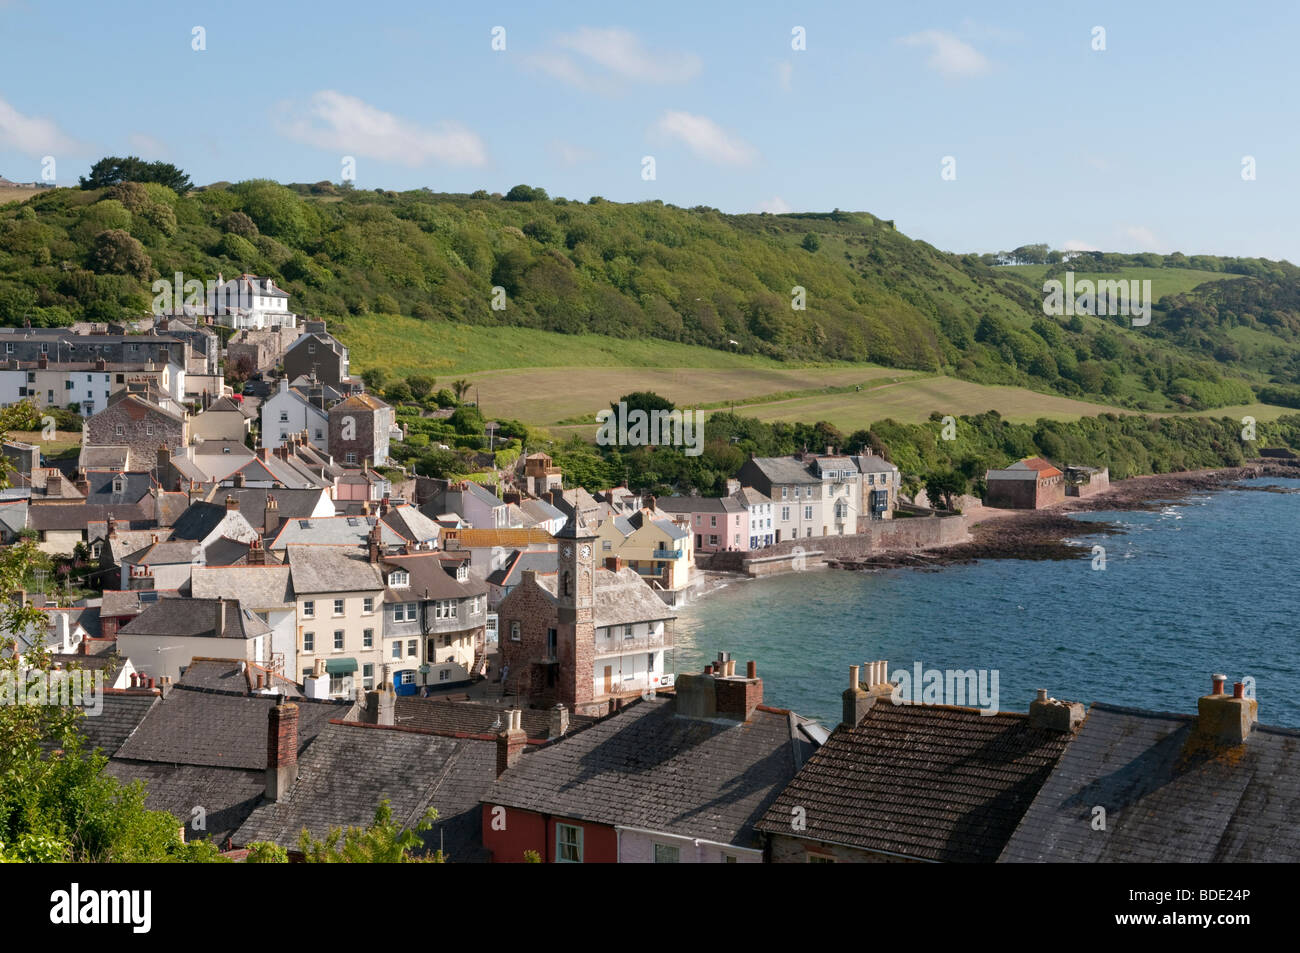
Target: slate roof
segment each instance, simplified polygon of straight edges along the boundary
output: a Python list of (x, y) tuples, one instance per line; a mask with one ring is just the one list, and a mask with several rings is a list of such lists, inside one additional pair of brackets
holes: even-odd
[(869, 454), (865, 455), (858, 455), (851, 458), (861, 473), (891, 473), (897, 471), (898, 467), (878, 455)]
[[(269, 634), (272, 629), (250, 610), (242, 609), (236, 600), (191, 599), (161, 599), (121, 628), (118, 635), (134, 635), (180, 637), (201, 637), (246, 640)], [(224, 628), (218, 632), (219, 604), (225, 601)]]
[(409, 587), (385, 590), (384, 602), (403, 602), (415, 599), (463, 599), (487, 593), (487, 587), (485, 582), (471, 578), (464, 582), (459, 582), (447, 572), (438, 554), (433, 552), (423, 552), (418, 554), (386, 556), (381, 561), (385, 582), (389, 573), (397, 569), (409, 572)]
[(564, 518), (564, 513), (546, 501), (538, 499), (526, 499), (519, 504), (519, 508), (526, 518), (532, 520), (535, 524)]
[[(593, 618), (596, 627), (631, 624), (642, 622), (675, 619), (676, 614), (632, 568), (624, 567), (616, 573), (599, 567), (595, 572)], [(535, 578), (539, 586), (555, 601), (558, 588), (558, 574), (539, 574)]]
[(759, 707), (746, 723), (677, 717), (673, 698), (663, 696), (637, 702), (551, 744), (530, 751), (493, 783), (482, 798), (486, 803), (609, 825), (622, 825), (750, 848), (757, 846), (754, 824), (795, 774), (808, 747), (791, 713)]
[(409, 505), (393, 506), (384, 514), (379, 517), (382, 522), (397, 533), (404, 539), (414, 542), (436, 541), (440, 538), (441, 528), (438, 523), (419, 511), (416, 507)]
[(302, 697), (302, 693), (291, 679), (276, 675), (264, 667), (237, 659), (195, 657), (186, 667), (183, 674), (176, 684), (188, 688), (214, 690), (229, 694), (252, 694), (256, 689), (256, 676), (262, 675), (265, 683), (278, 693), (292, 699)]
[[(1247, 863), (1300, 861), (1300, 731), (1257, 725), (1243, 746), (1229, 747), (1202, 743), (1195, 734), (1197, 718), (1094, 703), (1083, 726), (1030, 806), (999, 859), (1004, 862), (1116, 862)], [(1106, 808), (1106, 831), (1092, 830), (1094, 807)]]
[[(178, 682), (169, 695), (153, 708), (116, 753), (118, 759), (246, 769), (264, 773), (267, 761), (268, 712), (276, 702), (276, 696), (225, 692), (188, 687)], [(345, 715), (350, 709), (349, 703), (295, 700), (299, 708), (298, 736), (300, 757), (330, 719)]]
[(292, 584), (297, 595), (320, 593), (379, 590), (385, 588), (377, 566), (372, 564), (357, 551), (327, 546), (309, 546), (295, 545), (287, 548), (287, 560), (291, 568)]
[[(316, 517), (285, 521), (268, 548), (277, 550), (299, 544), (317, 547), (324, 545), (356, 547), (366, 543), (371, 529), (379, 522), (377, 516), (333, 516), (324, 518)], [(381, 541), (384, 546), (398, 546), (406, 540), (388, 524), (380, 523)]]
[(807, 463), (791, 457), (753, 457), (751, 461), (773, 485), (814, 484), (819, 486), (823, 479), (812, 474)]
[(89, 752), (99, 749), (109, 758), (115, 753), (159, 701), (158, 695), (152, 692), (111, 690), (106, 688), (102, 696), (102, 709), (99, 715), (89, 715), (78, 720), (80, 732), (86, 740), (84, 751)]
[(804, 808), (807, 828), (798, 837), (936, 862), (994, 862), (1073, 735), (1029, 726), (1028, 715), (1013, 713), (982, 714), (979, 709), (923, 705), (895, 705), (885, 698), (872, 706), (856, 728), (839, 727), (772, 804), (757, 828), (769, 834), (789, 834), (793, 808)]
[(191, 593), (194, 598), (203, 599), (219, 598), (238, 599), (243, 607), (257, 611), (293, 606), (294, 600), (290, 567), (282, 565), (268, 565), (214, 568), (195, 567), (191, 573)]
[(183, 540), (202, 540), (217, 528), (226, 517), (227, 511), (223, 501), (219, 503), (199, 501), (193, 502), (172, 525), (173, 538)]
[(175, 590), (105, 590), (101, 597), (100, 618), (113, 618), (137, 615), (161, 598), (177, 598), (180, 594)]
[[(304, 518), (309, 518), (327, 492), (320, 488), (275, 489), (246, 487), (216, 487), (209, 494), (211, 502), (223, 505), (226, 497), (231, 495), (239, 504), (239, 511), (255, 529), (265, 527), (266, 500), (268, 496), (274, 497), (277, 504), (277, 512), (280, 520)], [(278, 529), (278, 523), (272, 530)]]
[[(125, 783), (140, 779), (146, 786), (146, 804), (147, 809), (170, 812), (185, 829), (187, 840), (209, 838), (220, 847), (231, 837), (261, 799), (265, 789), (265, 769), (245, 769), (117, 759), (112, 759), (105, 768), (105, 773)], [(196, 805), (204, 808), (204, 829), (194, 831), (192, 810)]]
[(714, 513), (741, 513), (744, 507), (736, 500), (731, 497), (708, 497), (676, 496), (656, 499), (656, 507), (666, 513), (675, 514)]
[(319, 839), (332, 827), (365, 826), (371, 823), (381, 799), (389, 799), (395, 823), (415, 825), (430, 805), (440, 813), (436, 827), (425, 835), (425, 844), (436, 848), (441, 839), (450, 861), (478, 859), (481, 852), (481, 813), (478, 801), (495, 774), (495, 742), (463, 739), (380, 726), (335, 723), (327, 725), (299, 763), (299, 776), (284, 799), (257, 807), (235, 835), (237, 845), (266, 839), (293, 850), (304, 827)]
[(522, 581), (523, 570), (533, 570), (539, 573), (554, 573), (558, 571), (558, 554), (552, 550), (539, 552), (514, 550), (503, 566), (488, 575), (487, 580), (490, 584), (503, 587), (514, 587)]

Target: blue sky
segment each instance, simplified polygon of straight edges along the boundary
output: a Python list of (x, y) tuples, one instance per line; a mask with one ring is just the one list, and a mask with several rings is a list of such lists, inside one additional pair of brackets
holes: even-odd
[[(504, 191), (523, 181), (556, 195), (710, 205), (729, 211), (854, 209), (894, 219), (901, 231), (951, 251), (994, 251), (1041, 240), (1056, 247), (1263, 256), (1300, 262), (1299, 127), (1287, 102), (1296, 89), (1300, 4), (1143, 3), (1031, 4), (857, 3), (436, 3), (50, 2), (0, 0), (0, 175), (23, 182), (40, 178), (42, 157), (55, 156), (58, 184), (71, 185), (100, 156), (135, 154), (177, 163), (198, 183), (259, 177), (301, 182), (341, 179), (344, 155), (355, 157), (358, 188)], [(807, 49), (791, 49), (794, 27), (804, 27)], [(946, 156), (955, 158), (956, 179), (940, 178)], [(655, 179), (642, 179), (644, 156), (655, 159)], [(505, 29), (505, 50), (491, 48), (497, 25)], [(1105, 28), (1105, 50), (1092, 49), (1097, 26)], [(1254, 157), (1256, 178), (1241, 176), (1246, 156)], [(194, 50), (194, 27), (203, 27), (206, 49)]]

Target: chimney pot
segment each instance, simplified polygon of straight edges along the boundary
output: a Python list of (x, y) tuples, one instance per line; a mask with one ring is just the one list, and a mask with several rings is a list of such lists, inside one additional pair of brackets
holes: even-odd
[(849, 689), (856, 689), (860, 686), (859, 675), (859, 666), (850, 664), (849, 669), (850, 676), (849, 683)]

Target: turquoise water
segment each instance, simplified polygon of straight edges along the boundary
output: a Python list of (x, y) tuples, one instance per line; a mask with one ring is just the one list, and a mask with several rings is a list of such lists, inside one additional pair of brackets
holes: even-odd
[[(681, 610), (676, 626), (676, 669), (696, 672), (719, 651), (730, 651), (742, 670), (747, 659), (757, 660), (766, 704), (792, 709), (835, 726), (850, 664), (888, 659), (891, 673), (920, 661), (928, 669), (987, 669), (999, 672), (1000, 709), (1024, 712), (1040, 686), (1057, 698), (1194, 714), (1198, 696), (1210, 690), (1210, 674), (1223, 671), (1231, 681), (1254, 676), (1261, 723), (1300, 728), (1300, 650), (1296, 626), (1297, 584), (1300, 574), (1300, 495), (1230, 489), (1173, 501), (1157, 511), (1077, 514), (1077, 539), (1087, 544), (1077, 561), (992, 560), (930, 572), (891, 570), (869, 573), (823, 570), (735, 582)], [(1098, 536), (1087, 524), (1100, 521), (1117, 523), (1122, 533)], [(1093, 544), (1106, 547), (1106, 571), (1093, 570)], [(1267, 479), (1248, 483), (1300, 489), (1300, 480)]]

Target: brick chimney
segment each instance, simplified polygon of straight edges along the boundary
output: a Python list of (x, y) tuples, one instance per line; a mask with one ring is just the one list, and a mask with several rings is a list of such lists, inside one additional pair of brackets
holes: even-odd
[(621, 557), (615, 556), (605, 558), (605, 568), (611, 572), (618, 573), (622, 567), (622, 562)]
[(561, 703), (556, 705), (550, 711), (550, 720), (548, 732), (548, 740), (563, 736), (567, 731), (569, 726), (569, 714), (566, 707)]
[(1034, 728), (1074, 733), (1082, 723), (1086, 715), (1084, 705), (1080, 703), (1071, 703), (1048, 697), (1047, 689), (1038, 689), (1036, 699), (1030, 704), (1029, 713), (1030, 726)]
[(368, 536), (368, 558), (371, 563), (376, 563), (380, 562), (382, 549), (381, 540), (381, 531), (378, 523), (371, 530)]
[(233, 495), (227, 495), (225, 499), (225, 508), (227, 512), (239, 512), (239, 502)]
[(299, 712), (297, 704), (283, 701), (282, 695), (281, 702), (270, 708), (268, 726), (268, 747), (265, 796), (270, 801), (278, 801), (285, 797), (297, 777), (298, 719)]
[(242, 488), (246, 486), (246, 477), (242, 470), (240, 470), (233, 475), (232, 482), (234, 487), (238, 488)]
[(390, 506), (390, 493), (385, 493), (380, 502), (379, 514), (382, 516), (388, 513)]
[(266, 565), (266, 553), (260, 538), (255, 538), (250, 545), (247, 556), (247, 565)]
[(517, 762), (525, 747), (527, 738), (522, 728), (522, 711), (518, 709), (509, 709), (505, 713), (507, 719), (503, 730), (496, 737), (496, 768), (498, 777)]
[(264, 529), (265, 535), (270, 535), (276, 531), (279, 525), (278, 502), (274, 496), (267, 494), (264, 514)]
[(706, 667), (705, 672), (699, 675), (679, 675), (676, 681), (676, 715), (690, 718), (746, 721), (751, 717), (755, 708), (762, 703), (762, 681), (757, 674), (756, 662), (747, 663), (746, 674), (742, 676), (735, 673), (735, 662), (721, 652), (718, 661)]
[(46, 354), (42, 353), (38, 357), (37, 365), (38, 369), (46, 369), (48, 366), (48, 358)]
[(1216, 674), (1212, 676), (1212, 693), (1198, 699), (1197, 735), (1204, 740), (1223, 745), (1240, 745), (1245, 743), (1258, 719), (1258, 701), (1253, 698), (1245, 698), (1243, 682), (1235, 682), (1231, 696), (1225, 693), (1226, 675)]
[(90, 491), (90, 486), (86, 472), (82, 469), (76, 470), (76, 478), (74, 484), (77, 491), (83, 496), (88, 496)]

